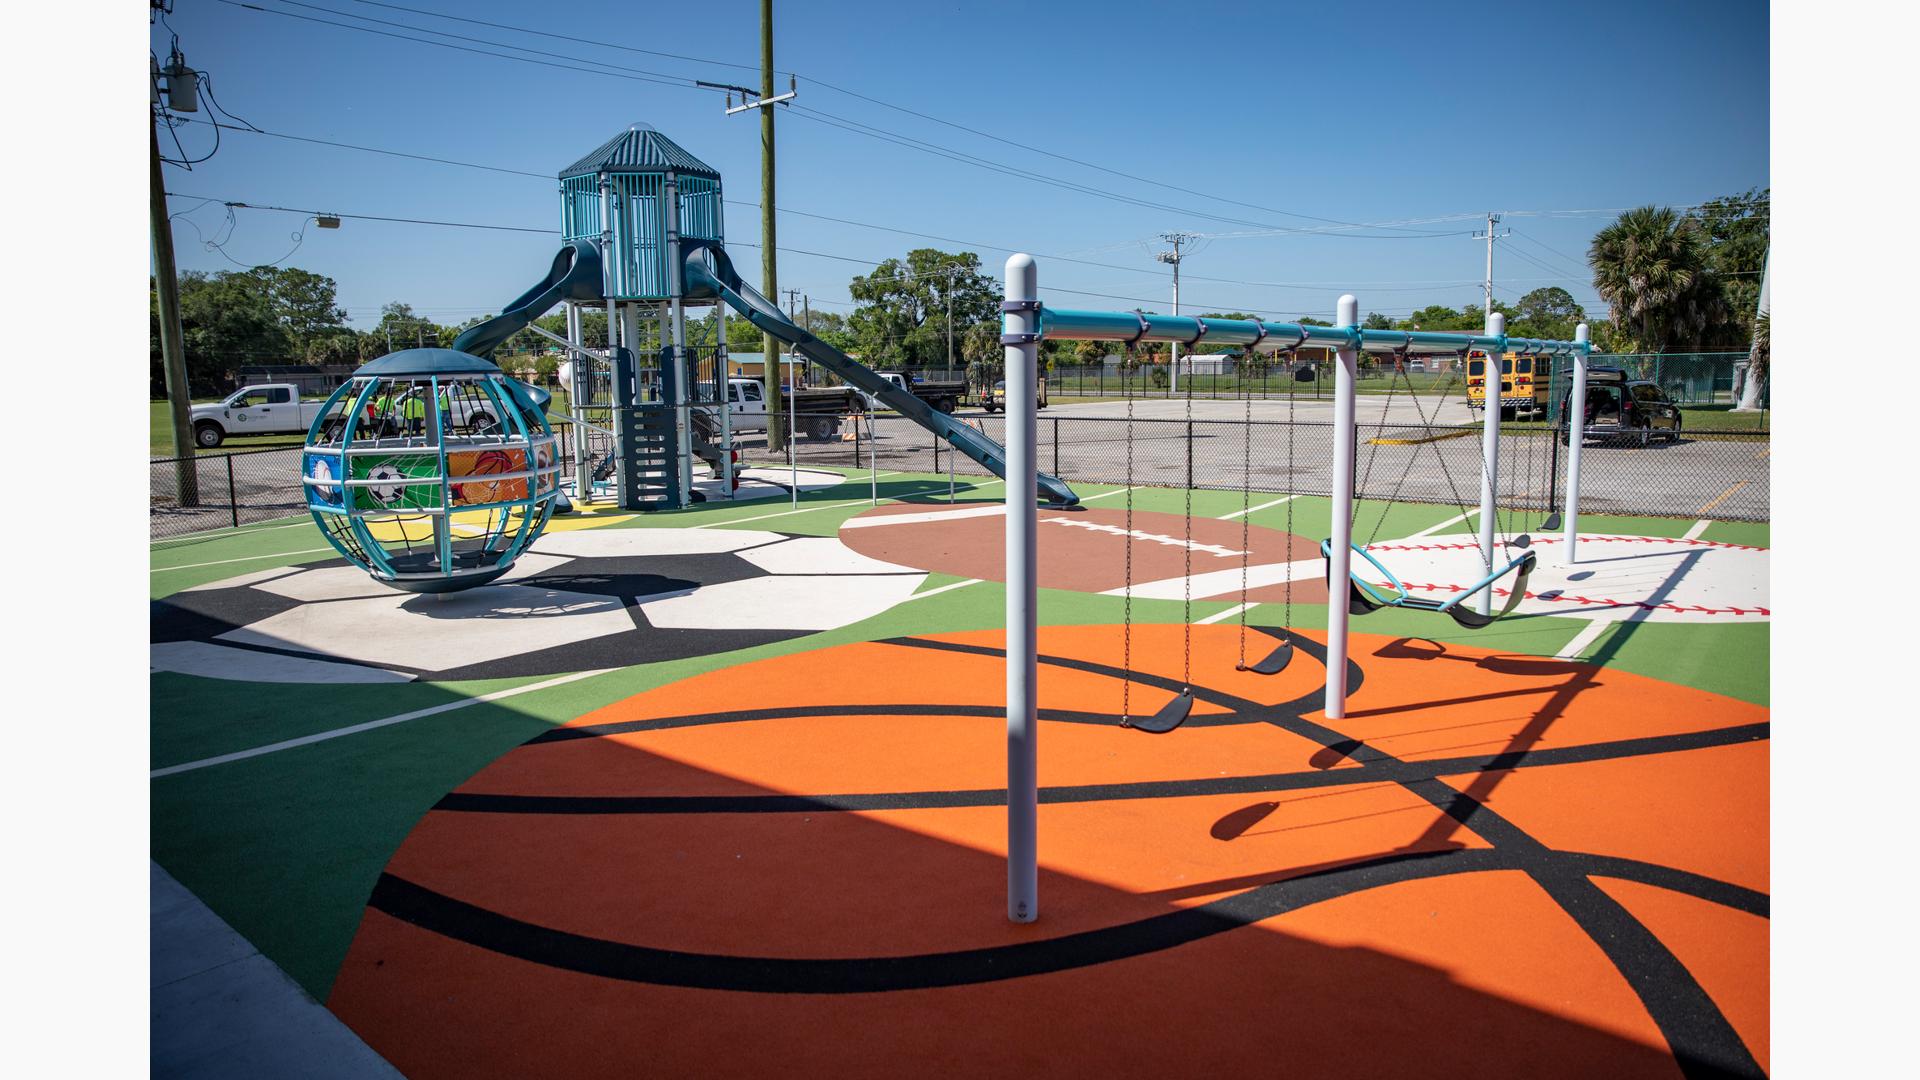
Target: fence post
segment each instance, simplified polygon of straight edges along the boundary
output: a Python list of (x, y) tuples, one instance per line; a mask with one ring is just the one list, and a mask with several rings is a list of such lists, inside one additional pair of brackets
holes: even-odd
[[(227, 481), (227, 488), (232, 526), (236, 528), (239, 526), (237, 501), (233, 469), (233, 454), (229, 453), (224, 456), (226, 465)], [(195, 467), (197, 473), (197, 463)]]
[(1060, 422), (1059, 417), (1055, 415), (1052, 419), (1053, 435), (1053, 472), (1056, 477), (1060, 477)]

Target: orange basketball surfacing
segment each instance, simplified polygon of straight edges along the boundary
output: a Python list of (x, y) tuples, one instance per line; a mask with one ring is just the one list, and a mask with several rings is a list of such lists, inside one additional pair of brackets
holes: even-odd
[[(1617, 671), (1355, 634), (1348, 719), (1321, 716), (1317, 643), (1273, 678), (1236, 671), (1235, 626), (1194, 627), (1194, 718), (1162, 738), (1122, 729), (1119, 628), (1054, 626), (1040, 631), (1041, 919), (1028, 926), (1005, 921), (1003, 667), (998, 633), (949, 634), (842, 646), (709, 673), (635, 696), (533, 740), (476, 775), (426, 816), (390, 862), (335, 984), (329, 1005), (408, 1076), (632, 1075), (1133, 1073), (1357, 1076), (1457, 1070), (1471, 1075), (1678, 1075), (1677, 1055), (1747, 1074), (1766, 1068), (1767, 775), (1764, 708)], [(1182, 628), (1136, 627), (1130, 711), (1148, 714), (1181, 686)]]

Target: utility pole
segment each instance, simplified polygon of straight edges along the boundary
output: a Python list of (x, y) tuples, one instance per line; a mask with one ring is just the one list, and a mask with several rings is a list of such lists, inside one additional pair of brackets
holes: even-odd
[[(761, 112), (762, 163), (762, 245), (764, 294), (777, 297), (776, 196), (775, 125), (773, 109), (762, 107)], [(762, 78), (759, 98), (763, 101), (774, 97), (773, 38), (772, 0), (760, 0)], [(763, 366), (765, 390), (769, 400), (777, 401), (775, 367), (779, 354), (777, 340), (770, 334), (763, 334), (763, 355), (772, 363)], [(768, 449), (775, 452), (783, 447), (789, 433), (778, 423), (777, 410), (769, 410)]]
[(954, 354), (952, 312), (952, 298), (955, 276), (961, 268), (950, 268), (947, 278), (947, 283), (943, 290), (945, 294), (946, 320), (946, 367), (944, 379), (948, 381), (952, 380)]
[(1485, 299), (1484, 314), (1490, 315), (1494, 313), (1493, 302), (1493, 253), (1495, 240), (1512, 234), (1510, 227), (1505, 233), (1496, 233), (1496, 227), (1502, 219), (1497, 213), (1489, 212), (1487, 216), (1487, 226), (1484, 233), (1474, 233), (1474, 239), (1486, 239), (1486, 254)]
[[(775, 127), (772, 106), (788, 104), (797, 94), (797, 80), (790, 76), (790, 91), (776, 96), (774, 90), (772, 0), (760, 0), (762, 77), (760, 90), (729, 84), (696, 81), (696, 86), (727, 91), (726, 115), (757, 109), (761, 112), (762, 163), (762, 243), (763, 275), (762, 294), (777, 302), (780, 292), (777, 282)], [(779, 352), (777, 338), (763, 332), (763, 387), (769, 401), (777, 401), (778, 380), (777, 363)], [(785, 445), (786, 433), (776, 410), (770, 410), (768, 428), (768, 450), (779, 450)], [(733, 105), (733, 96), (740, 94), (740, 105)]]
[(156, 125), (151, 130), (150, 221), (161, 347), (171, 426), (176, 477), (176, 500), (181, 507), (200, 505), (190, 419), (190, 389), (187, 377), (180, 314), (177, 273)]
[[(1156, 261), (1172, 264), (1173, 270), (1173, 314), (1177, 316), (1180, 312), (1179, 291), (1180, 266), (1183, 259), (1181, 247), (1197, 238), (1193, 234), (1178, 232), (1160, 233), (1160, 239), (1172, 245), (1173, 251), (1156, 253)], [(1179, 343), (1171, 343), (1170, 352), (1171, 391), (1179, 393)]]

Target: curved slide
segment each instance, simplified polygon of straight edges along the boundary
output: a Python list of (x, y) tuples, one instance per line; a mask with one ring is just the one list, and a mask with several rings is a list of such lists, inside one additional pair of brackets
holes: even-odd
[[(713, 243), (686, 241), (685, 283), (689, 299), (715, 298), (727, 303), (761, 330), (797, 348), (804, 356), (930, 431), (1001, 478), (1006, 476), (1005, 448), (968, 425), (934, 409), (909, 392), (879, 377), (875, 372), (823, 342), (793, 321), (739, 277), (724, 249)], [(1037, 477), (1038, 495), (1052, 505), (1065, 506), (1078, 504), (1078, 496), (1059, 479), (1043, 473)]]
[(452, 344), (453, 349), (486, 358), (502, 343), (564, 300), (595, 302), (603, 300), (601, 262), (598, 246), (590, 240), (571, 241), (556, 254), (549, 272), (543, 280), (506, 306), (499, 315), (474, 326), (460, 334)]

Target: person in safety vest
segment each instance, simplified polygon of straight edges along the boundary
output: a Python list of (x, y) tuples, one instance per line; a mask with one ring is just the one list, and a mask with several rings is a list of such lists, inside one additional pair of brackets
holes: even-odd
[(425, 390), (416, 389), (408, 392), (402, 400), (401, 404), (406, 433), (410, 435), (421, 435), (424, 431), (425, 409)]

